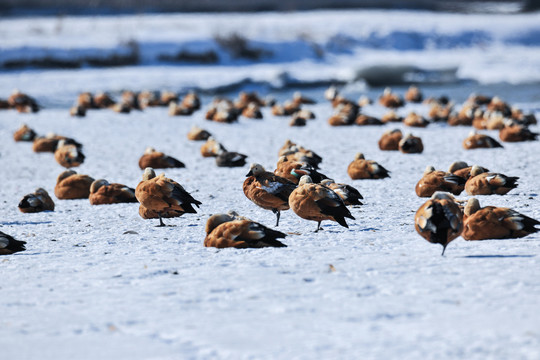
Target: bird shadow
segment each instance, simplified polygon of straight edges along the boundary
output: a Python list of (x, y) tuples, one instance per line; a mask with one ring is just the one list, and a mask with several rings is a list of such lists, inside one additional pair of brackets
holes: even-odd
[(53, 222), (51, 221), (38, 221), (34, 222), (30, 221), (14, 221), (12, 222), (4, 222), (0, 223), (0, 225), (4, 226), (19, 225), (32, 225), (49, 224)]
[(537, 256), (535, 255), (466, 255), (468, 256), (463, 256), (463, 258), (529, 258)]

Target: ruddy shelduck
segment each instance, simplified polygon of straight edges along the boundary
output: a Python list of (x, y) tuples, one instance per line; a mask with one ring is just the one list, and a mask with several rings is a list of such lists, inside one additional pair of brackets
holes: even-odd
[(208, 139), (211, 135), (209, 132), (203, 129), (196, 126), (193, 126), (190, 130), (187, 135), (188, 140), (195, 141), (204, 141)]
[(66, 141), (63, 139), (58, 142), (58, 146), (54, 154), (55, 160), (62, 166), (66, 168), (78, 167), (84, 162), (85, 156), (80, 149), (76, 145), (70, 144), (66, 144)]
[(383, 134), (379, 140), (378, 144), (380, 150), (387, 151), (399, 151), (399, 144), (403, 136), (401, 130), (397, 129), (392, 129), (394, 130), (389, 130), (383, 133)]
[(498, 142), (494, 139), (484, 134), (480, 134), (473, 131), (463, 142), (463, 147), (468, 150), (470, 149), (483, 148), (502, 148), (503, 146)]
[(54, 190), (55, 196), (59, 199), (85, 199), (89, 197), (91, 184), (95, 180), (87, 175), (78, 174), (72, 170), (66, 170), (58, 176), (56, 185)]
[(433, 166), (427, 166), (422, 178), (417, 182), (415, 189), (417, 196), (422, 197), (431, 197), (434, 193), (439, 191), (444, 192), (449, 192), (455, 195), (459, 195), (463, 191), (466, 180), (461, 177), (445, 171), (436, 171)]
[(486, 172), (484, 168), (474, 165), (471, 170), (470, 176), (465, 185), (466, 192), (470, 195), (490, 195), (492, 194), (503, 195), (507, 193), (518, 186), (517, 181), (520, 177), (512, 177), (499, 173)]
[(185, 168), (185, 164), (173, 157), (166, 155), (162, 152), (159, 152), (149, 146), (139, 160), (139, 167), (143, 170), (149, 167), (157, 169), (170, 168)]
[(480, 207), (479, 201), (475, 198), (468, 199), (464, 212), (464, 228), (462, 236), (465, 240), (507, 239), (512, 238), (519, 238), (527, 236), (540, 230), (536, 226), (540, 225), (540, 221), (538, 221), (509, 208), (494, 207), (492, 206)]
[(431, 243), (440, 244), (444, 247), (441, 255), (443, 255), (448, 244), (462, 233), (463, 229), (463, 215), (461, 211), (451, 195), (443, 192), (437, 192), (418, 209), (415, 215), (415, 229), (421, 236)]
[[(159, 226), (165, 226), (162, 219), (164, 213), (170, 215), (174, 214), (173, 211), (178, 212), (178, 217), (186, 213), (197, 213), (193, 206), (199, 207), (202, 203), (191, 196), (180, 184), (173, 180), (165, 177), (165, 174), (161, 174), (157, 177), (153, 168), (147, 167), (144, 172), (142, 181), (136, 186), (135, 195), (143, 208), (156, 212), (160, 221)], [(145, 211), (139, 211), (141, 215)]]
[(21, 212), (26, 213), (35, 213), (45, 211), (54, 211), (55, 205), (53, 201), (46, 190), (42, 188), (39, 188), (33, 193), (25, 195), (19, 203), (18, 207)]
[(23, 141), (30, 142), (34, 140), (34, 139), (37, 135), (34, 130), (29, 127), (25, 124), (23, 124), (13, 135), (13, 137), (16, 142)]
[(343, 201), (346, 206), (353, 205), (363, 205), (363, 203), (359, 200), (364, 198), (357, 189), (349, 185), (341, 183), (335, 183), (333, 179), (325, 179), (320, 182), (320, 184), (328, 187), (336, 193)]
[(407, 134), (399, 141), (398, 148), (399, 146), (399, 151), (403, 153), (422, 153), (424, 149), (423, 143), (420, 137), (414, 136), (411, 134)]
[(348, 228), (345, 218), (355, 219), (348, 210), (340, 196), (328, 187), (320, 184), (314, 184), (309, 176), (305, 175), (300, 180), (298, 186), (291, 194), (289, 198), (289, 204), (291, 209), (301, 218), (317, 222), (317, 228), (315, 232), (318, 232), (321, 228), (321, 222), (325, 220), (335, 221), (344, 227)]
[(229, 248), (252, 248), (275, 247), (287, 247), (277, 239), (286, 237), (286, 234), (269, 228), (261, 224), (240, 216), (234, 212), (230, 212), (226, 214), (217, 214), (213, 215), (207, 220), (206, 227), (206, 236), (204, 242), (204, 247)]
[(289, 209), (289, 196), (297, 186), (289, 180), (266, 171), (262, 165), (254, 163), (250, 165), (250, 169), (246, 176), (247, 177), (243, 184), (243, 190), (246, 197), (260, 207), (266, 210), (271, 210), (276, 216), (276, 226), (279, 226), (280, 212)]
[(362, 153), (357, 153), (354, 160), (350, 163), (347, 170), (348, 174), (353, 180), (358, 179), (381, 179), (385, 178), (390, 177), (389, 171), (375, 161), (373, 160), (366, 160)]
[(138, 202), (135, 196), (135, 189), (128, 187), (125, 185), (117, 183), (110, 183), (104, 179), (97, 179), (91, 185), (89, 199), (91, 205), (115, 204), (118, 203), (129, 203)]
[(5, 233), (0, 231), (0, 255), (9, 255), (14, 253), (26, 250), (25, 246), (26, 242), (24, 241), (17, 240), (13, 237)]

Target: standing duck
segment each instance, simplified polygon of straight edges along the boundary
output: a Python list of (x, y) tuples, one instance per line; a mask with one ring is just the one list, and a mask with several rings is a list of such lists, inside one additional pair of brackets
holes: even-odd
[(348, 228), (345, 218), (355, 219), (351, 214), (338, 194), (326, 186), (319, 184), (314, 184), (309, 176), (305, 175), (300, 179), (298, 186), (291, 194), (289, 198), (289, 204), (292, 210), (301, 218), (318, 222), (316, 232), (322, 228), (320, 226), (322, 221), (329, 220), (337, 222), (342, 226)]
[(506, 239), (511, 238), (520, 238), (539, 231), (536, 226), (540, 225), (540, 221), (534, 219), (524, 215), (512, 209), (489, 206), (481, 208), (477, 198), (470, 198), (468, 201), (464, 211), (464, 227), (462, 237), (466, 240)]
[[(143, 180), (136, 186), (135, 195), (141, 206), (139, 213), (143, 218), (152, 218), (153, 213), (156, 212), (161, 223), (157, 226), (165, 226), (162, 220), (164, 213), (171, 217), (183, 215), (185, 213), (197, 213), (192, 205), (199, 207), (202, 203), (196, 200), (178, 183), (171, 179), (166, 178), (164, 174), (157, 176), (152, 168), (148, 167), (143, 174)], [(148, 217), (142, 216), (147, 214)]]
[(347, 170), (348, 174), (353, 180), (358, 179), (381, 179), (385, 178), (390, 177), (389, 171), (379, 164), (373, 160), (365, 160), (363, 153), (357, 153), (354, 160), (349, 165)]
[(205, 230), (207, 234), (204, 241), (204, 247), (226, 248), (230, 247), (237, 248), (252, 248), (275, 247), (285, 247), (287, 246), (276, 239), (281, 238), (285, 238), (287, 234), (268, 228), (261, 224), (240, 216), (234, 212), (230, 212), (226, 214), (216, 214), (211, 216), (207, 221)]
[(276, 226), (279, 226), (280, 211), (289, 210), (289, 196), (296, 187), (295, 184), (284, 178), (266, 171), (262, 165), (253, 163), (250, 167), (250, 169), (246, 176), (247, 178), (243, 184), (243, 190), (246, 197), (260, 207), (267, 210), (271, 210), (276, 216)]
[(443, 255), (448, 244), (460, 235), (463, 229), (463, 216), (461, 211), (451, 195), (443, 192), (437, 192), (418, 209), (415, 215), (415, 228), (417, 232), (429, 242), (443, 245), (443, 251), (441, 255)]

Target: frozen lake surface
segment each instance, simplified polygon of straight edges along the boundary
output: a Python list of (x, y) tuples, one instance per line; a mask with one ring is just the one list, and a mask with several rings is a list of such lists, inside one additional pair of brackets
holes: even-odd
[[(202, 110), (189, 117), (168, 117), (166, 108), (154, 108), (125, 115), (106, 110), (90, 111), (85, 119), (71, 118), (67, 111), (79, 91), (165, 89), (212, 88), (249, 77), (273, 82), (284, 69), (300, 79), (337, 78), (348, 81), (357, 68), (354, 59), (394, 57), (411, 59), (414, 65), (433, 65), (448, 52), (461, 70), (467, 68), (471, 54), (480, 54), (458, 82), (422, 86), (425, 96), (447, 95), (461, 103), (472, 91), (496, 95), (540, 118), (539, 70), (527, 73), (540, 58), (539, 42), (509, 43), (512, 34), (538, 34), (539, 14), (495, 16), (505, 26), (493, 27), (488, 16), (474, 15), (472, 25), (467, 15), (429, 16), (424, 13), (390, 12), (390, 19), (410, 14), (411, 20), (386, 23), (386, 34), (404, 30), (427, 34), (436, 26), (442, 32), (489, 31), (492, 40), (484, 54), (481, 47), (462, 45), (440, 50), (430, 48), (370, 50), (360, 44), (355, 53), (317, 61), (307, 58), (257, 64), (221, 63), (205, 66), (159, 64), (150, 59), (146, 64), (121, 68), (56, 70), (16, 70), (0, 72), (0, 98), (6, 98), (14, 87), (35, 96), (46, 107), (36, 115), (0, 111), (0, 170), (4, 180), (0, 189), (0, 230), (27, 242), (27, 251), (0, 258), (0, 345), (4, 359), (311, 359), (315, 358), (364, 359), (540, 359), (540, 235), (501, 241), (467, 242), (458, 237), (441, 257), (441, 246), (429, 244), (414, 231), (414, 213), (423, 202), (413, 191), (427, 164), (446, 170), (456, 159), (520, 178), (518, 188), (503, 196), (478, 196), (481, 205), (506, 206), (540, 220), (539, 193), (540, 189), (539, 142), (505, 143), (503, 149), (465, 151), (460, 144), (472, 129), (433, 124), (422, 130), (394, 123), (380, 127), (330, 127), (326, 122), (333, 110), (322, 98), (323, 87), (305, 91), (321, 102), (309, 107), (318, 117), (303, 128), (288, 127), (289, 118), (274, 118), (266, 107), (263, 120), (242, 119), (232, 126), (206, 121)], [(244, 250), (203, 248), (204, 226), (209, 215), (232, 209), (268, 226), (274, 225), (275, 215), (254, 205), (243, 195), (242, 186), (248, 168), (221, 168), (199, 154), (201, 143), (189, 142), (185, 136), (193, 124), (207, 129), (230, 150), (241, 152), (273, 171), (279, 149), (288, 138), (322, 155), (321, 173), (359, 188), (365, 199), (363, 207), (350, 209), (355, 218), (348, 229), (323, 221), (324, 230), (314, 234), (315, 224), (299, 218), (291, 211), (282, 212), (279, 230), (288, 233), (287, 248)], [(50, 153), (33, 154), (30, 143), (15, 143), (11, 135), (24, 122), (40, 134), (53, 132), (72, 137), (83, 144), (86, 161), (75, 171), (135, 187), (143, 174), (136, 163), (148, 145), (184, 161), (186, 168), (165, 171), (203, 204), (198, 213), (165, 220), (174, 227), (156, 228), (157, 220), (144, 220), (138, 216), (138, 204), (91, 206), (87, 200), (56, 200), (55, 212), (23, 214), (16, 209), (20, 198), (41, 186), (51, 194), (61, 168)], [(227, 17), (215, 15), (65, 18), (65, 28), (82, 31), (70, 37), (67, 29), (46, 39), (48, 47), (84, 45), (85, 25), (98, 29), (86, 42), (96, 47), (109, 40), (115, 48), (120, 31), (103, 38), (108, 26), (118, 26), (129, 37), (156, 42), (173, 39), (175, 31), (166, 32), (162, 39), (150, 29), (165, 21), (198, 25), (192, 32), (208, 40), (215, 33), (201, 26), (212, 19), (224, 22)], [(328, 19), (327, 30), (336, 34), (355, 27), (357, 19), (367, 33), (383, 33), (376, 21), (387, 17), (385, 12), (313, 12), (305, 14), (233, 16), (227, 32), (243, 25), (249, 38), (268, 42), (289, 40), (285, 25), (309, 30), (318, 42), (326, 41), (319, 22)], [(383, 132), (396, 127), (423, 138), (425, 153), (416, 156), (378, 150), (377, 141)], [(345, 170), (358, 151), (391, 170), (391, 179), (351, 181)], [(42, 43), (29, 29), (1, 45), (0, 58), (9, 53), (5, 48), (20, 49)], [(363, 93), (374, 99), (383, 89), (368, 87), (363, 82), (346, 85), (343, 92), (353, 100)], [(9, 20), (23, 29), (55, 23), (52, 18)], [(365, 112), (380, 116), (385, 110), (376, 105), (365, 108)], [(516, 57), (497, 58), (494, 54), (518, 49)], [(420, 105), (409, 105), (399, 113), (428, 110)], [(293, 90), (283, 89), (273, 94), (280, 99), (289, 98)], [(0, 25), (2, 36), (13, 31), (5, 20)], [(191, 40), (186, 29), (175, 38)], [(469, 79), (477, 66), (482, 69), (477, 78)], [(270, 91), (262, 85), (257, 87), (265, 95)], [(484, 131), (496, 139), (497, 131)], [(204, 110), (211, 98), (203, 97)], [(394, 88), (403, 95), (405, 87)]]

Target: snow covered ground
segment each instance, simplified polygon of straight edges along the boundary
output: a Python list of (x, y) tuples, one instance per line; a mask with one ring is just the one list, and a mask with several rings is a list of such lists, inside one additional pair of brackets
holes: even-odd
[[(460, 145), (471, 129), (433, 124), (422, 130), (401, 126), (331, 128), (326, 121), (333, 110), (322, 99), (322, 88), (307, 91), (321, 102), (310, 107), (318, 117), (303, 128), (290, 128), (286, 118), (275, 118), (264, 108), (264, 120), (241, 119), (238, 124), (226, 125), (206, 121), (202, 110), (189, 117), (169, 117), (162, 107), (124, 115), (106, 111), (90, 111), (85, 119), (70, 118), (67, 109), (80, 90), (165, 89), (219, 86), (248, 76), (268, 80), (282, 68), (310, 81), (325, 71), (334, 74), (344, 70), (331, 61), (301, 60), (276, 64), (217, 64), (206, 67), (149, 65), (101, 69), (7, 71), (0, 73), (0, 97), (6, 97), (16, 87), (34, 96), (47, 107), (37, 114), (18, 114), (13, 111), (0, 111), (0, 170), (3, 180), (0, 190), (0, 230), (28, 242), (27, 251), (0, 258), (0, 343), (2, 359), (307, 359), (320, 358), (353, 359), (536, 359), (540, 358), (540, 235), (515, 240), (472, 242), (455, 239), (441, 258), (441, 247), (427, 243), (413, 229), (414, 212), (425, 200), (417, 197), (413, 189), (427, 164), (445, 170), (453, 161), (462, 160), (520, 178), (518, 188), (503, 196), (478, 196), (481, 205), (507, 206), (539, 220), (540, 142), (504, 144), (504, 149), (465, 151)], [(323, 221), (324, 232), (313, 233), (316, 224), (301, 219), (289, 210), (282, 214), (279, 230), (290, 233), (284, 241), (288, 248), (253, 250), (213, 249), (203, 248), (204, 226), (209, 215), (231, 209), (271, 227), (276, 217), (247, 200), (241, 189), (248, 168), (218, 168), (212, 159), (203, 159), (199, 153), (200, 143), (189, 142), (185, 135), (194, 123), (208, 130), (230, 150), (247, 154), (250, 162), (258, 162), (273, 171), (280, 146), (289, 138), (323, 156), (321, 171), (337, 181), (355, 185), (365, 197), (365, 205), (351, 210), (356, 219), (348, 229)], [(203, 203), (199, 213), (165, 221), (175, 227), (156, 228), (157, 221), (140, 219), (137, 204), (91, 206), (87, 200), (57, 201), (54, 213), (22, 214), (16, 209), (19, 199), (41, 186), (52, 194), (57, 175), (63, 170), (50, 154), (33, 154), (30, 143), (14, 143), (12, 133), (24, 122), (41, 134), (56, 132), (81, 141), (87, 159), (77, 172), (135, 187), (143, 175), (136, 163), (148, 145), (186, 162), (186, 168), (165, 171)], [(506, 100), (540, 116), (539, 86), (518, 81), (513, 86), (488, 82), (423, 86), (425, 96), (447, 94), (461, 103), (472, 91), (501, 95)], [(292, 23), (318, 38), (321, 19), (328, 19), (326, 30), (356, 24), (346, 12), (313, 12), (285, 21), (290, 15), (257, 15), (249, 22), (246, 15), (231, 16), (231, 27), (257, 28), (258, 39), (279, 28), (285, 38), (291, 29), (281, 27)], [(150, 27), (160, 25), (160, 16), (63, 19), (74, 31), (63, 30), (56, 41), (69, 43), (68, 32), (81, 44), (115, 40), (99, 36), (84, 39), (84, 26), (133, 26), (124, 32), (127, 39), (141, 32), (157, 37)], [(387, 31), (400, 30), (407, 25), (428, 34), (435, 25), (457, 31), (477, 26), (487, 29), (493, 17), (450, 15), (410, 13), (417, 21), (393, 22)], [(377, 141), (382, 132), (395, 127), (422, 137), (426, 151), (418, 156), (378, 150)], [(523, 79), (539, 54), (538, 44), (521, 49), (516, 60), (509, 56), (490, 67), (482, 68), (483, 77), (498, 76), (501, 67), (508, 78)], [(391, 179), (352, 182), (346, 174), (347, 166), (359, 150), (391, 170)], [(538, 28), (538, 14), (494, 17), (505, 26), (489, 27), (494, 34)], [(423, 49), (409, 52), (391, 48), (385, 53), (434, 65), (442, 54)], [(18, 19), (0, 22), (3, 40), (14, 24), (25, 30), (54, 20)], [(185, 27), (225, 16), (212, 15), (164, 16)], [(353, 99), (364, 93), (374, 98), (382, 89), (352, 84), (343, 90)], [(18, 41), (8, 36), (14, 49), (41, 41), (25, 31)], [(388, 13), (358, 14), (371, 28)], [(451, 54), (483, 52), (478, 48), (447, 51)], [(384, 111), (377, 105), (365, 109), (376, 116)], [(292, 94), (288, 89), (274, 95), (283, 100)], [(502, 44), (501, 54), (516, 47)], [(468, 66), (470, 56), (464, 56), (462, 66)], [(207, 35), (200, 27), (189, 31)], [(398, 11), (387, 16), (399, 18)], [(210, 102), (205, 96), (203, 108)]]

